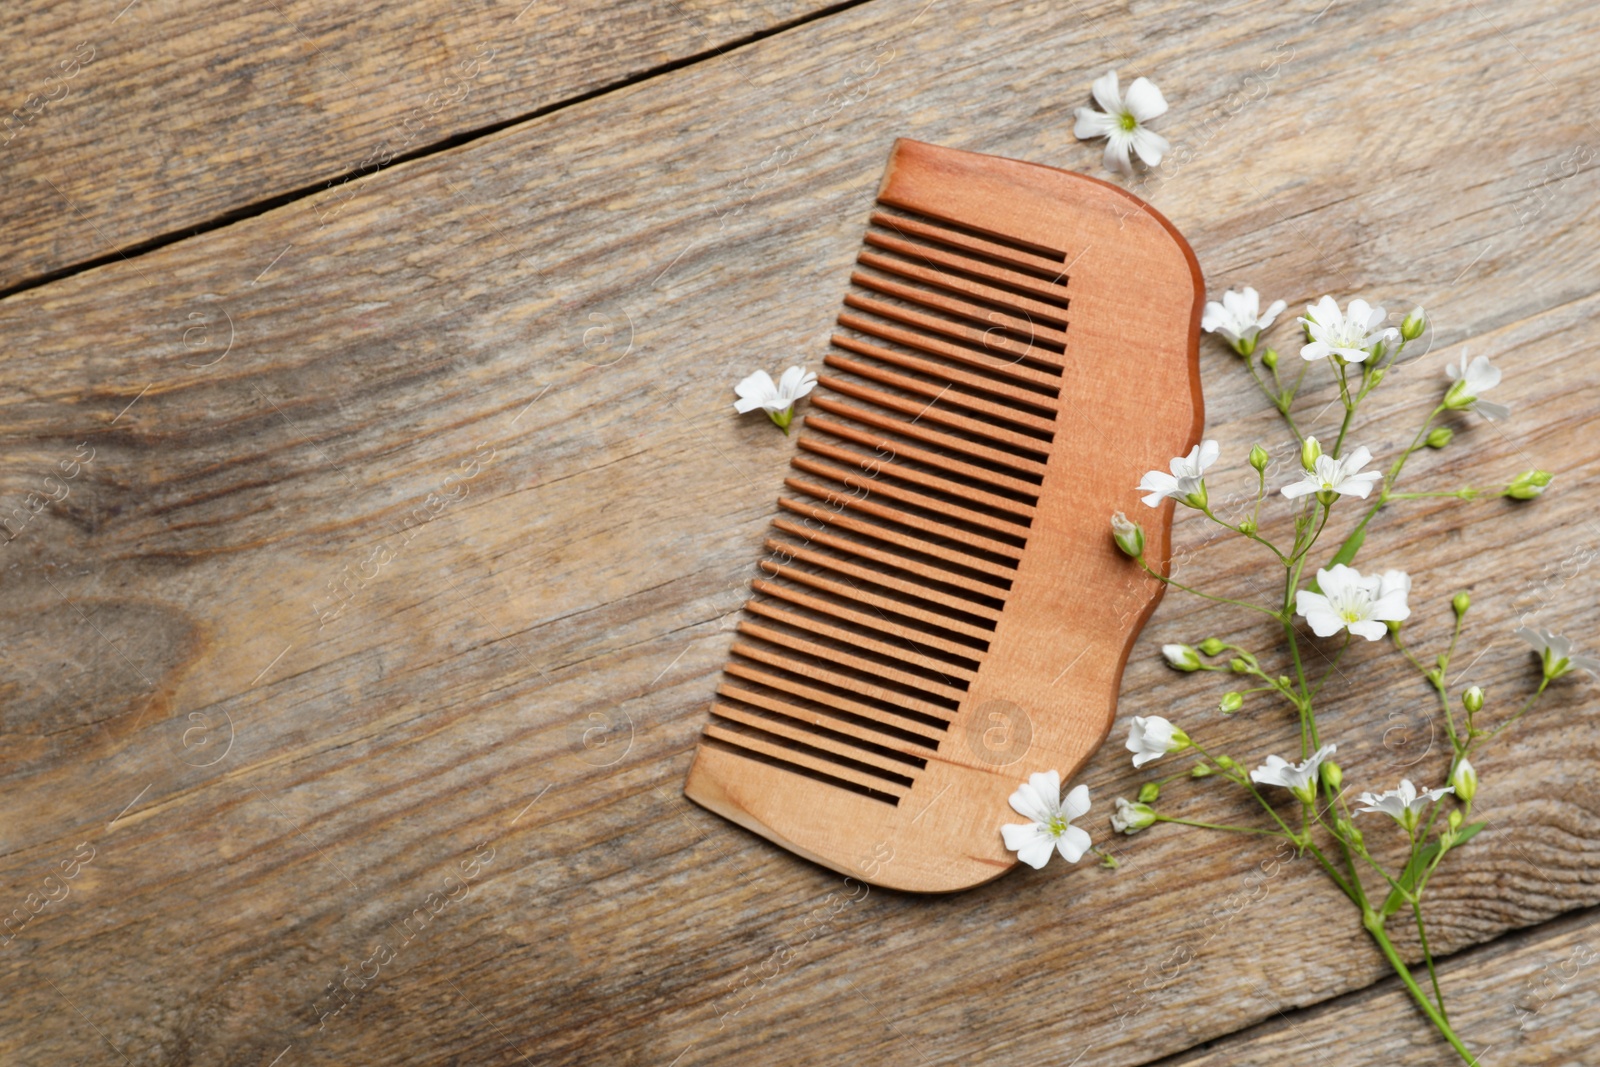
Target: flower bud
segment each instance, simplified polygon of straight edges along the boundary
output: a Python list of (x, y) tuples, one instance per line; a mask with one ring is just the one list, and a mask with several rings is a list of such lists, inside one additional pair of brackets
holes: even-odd
[(1129, 521), (1123, 512), (1117, 511), (1112, 515), (1111, 524), (1114, 541), (1119, 549), (1126, 555), (1136, 559), (1141, 557), (1145, 546), (1145, 536), (1141, 526), (1137, 522)]
[(1264, 470), (1270, 461), (1270, 454), (1261, 446), (1257, 443), (1251, 450), (1248, 457), (1249, 465), (1259, 472)]
[(1474, 797), (1478, 786), (1478, 774), (1466, 756), (1462, 756), (1456, 762), (1449, 779), (1450, 785), (1454, 787), (1456, 797), (1464, 803), (1470, 803)]
[(1462, 702), (1468, 714), (1475, 714), (1484, 706), (1484, 694), (1482, 688), (1474, 684), (1462, 694)]
[(1117, 797), (1115, 803), (1115, 809), (1111, 821), (1114, 830), (1130, 835), (1150, 826), (1156, 821), (1156, 812), (1146, 803), (1130, 803), (1125, 798)]
[(1225, 755), (1215, 757), (1215, 761), (1218, 767), (1225, 771), (1234, 770), (1238, 767), (1237, 762)]
[(1160, 791), (1160, 785), (1155, 782), (1147, 782), (1142, 785), (1138, 794), (1138, 800), (1142, 803), (1153, 803), (1159, 799)]
[(1452, 599), (1452, 606), (1455, 613), (1458, 617), (1464, 616), (1470, 606), (1470, 594), (1466, 591), (1459, 591)]
[(1279, 686), (1286, 691), (1292, 686), (1292, 680), (1286, 675), (1280, 675), (1278, 679)]
[(1198, 650), (1208, 656), (1215, 656), (1222, 652), (1226, 646), (1221, 640), (1215, 637), (1210, 637), (1199, 643)]
[[(1376, 387), (1384, 378), (1388, 372), (1388, 368), (1373, 365), (1366, 375), (1367, 381), (1369, 388)], [(1384, 348), (1383, 342), (1377, 346), (1380, 350)], [(1378, 357), (1381, 358), (1381, 351)]]
[(1337, 793), (1342, 783), (1342, 770), (1334, 761), (1329, 760), (1322, 763), (1319, 770), (1323, 782)]
[(1506, 495), (1518, 500), (1529, 500), (1541, 495), (1545, 487), (1549, 485), (1553, 477), (1550, 472), (1539, 470), (1529, 470), (1518, 475), (1507, 488)]
[(1429, 448), (1438, 449), (1445, 447), (1453, 439), (1453, 430), (1448, 427), (1439, 427), (1432, 430), (1425, 438), (1425, 443)]
[(1220, 712), (1226, 715), (1235, 713), (1242, 708), (1244, 701), (1243, 696), (1235, 691), (1230, 691), (1224, 695), (1220, 702), (1219, 707)]
[(1270, 347), (1264, 351), (1261, 357), (1261, 362), (1269, 371), (1276, 369), (1278, 361), (1278, 355), (1275, 350)]
[(1443, 677), (1442, 673), (1439, 668), (1435, 667), (1426, 672), (1425, 676), (1431, 684), (1435, 685), (1436, 687), (1442, 683)]
[(1201, 669), (1201, 663), (1195, 649), (1185, 644), (1167, 644), (1162, 647), (1162, 653), (1168, 665), (1177, 670), (1185, 672), (1192, 672)]
[(1250, 665), (1245, 659), (1236, 657), (1230, 661), (1230, 669), (1236, 673), (1248, 673), (1250, 669)]
[(1314, 471), (1317, 459), (1321, 457), (1323, 453), (1320, 445), (1314, 436), (1308, 436), (1303, 440), (1301, 452), (1301, 462), (1304, 469)]
[(1360, 830), (1348, 819), (1342, 816), (1335, 819), (1335, 827), (1340, 837), (1361, 848), (1364, 843)]
[(1190, 776), (1194, 778), (1201, 778), (1210, 776), (1216, 772), (1208, 763), (1200, 762), (1193, 767), (1190, 772)]
[(1427, 322), (1424, 309), (1418, 306), (1407, 315), (1400, 326), (1401, 337), (1407, 342), (1419, 338), (1426, 328)]
[(1247, 517), (1238, 524), (1238, 531), (1247, 536), (1252, 536), (1258, 531), (1258, 523), (1252, 517)]
[(1447, 821), (1452, 834), (1459, 829), (1463, 821), (1462, 812), (1458, 809), (1450, 811)]

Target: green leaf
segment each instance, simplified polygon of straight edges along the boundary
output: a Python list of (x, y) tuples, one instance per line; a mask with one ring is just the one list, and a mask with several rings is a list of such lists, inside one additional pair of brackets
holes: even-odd
[[(1440, 852), (1440, 843), (1436, 841), (1426, 846), (1415, 855), (1397, 880), (1400, 886), (1409, 891), (1413, 888), (1418, 878), (1433, 862)], [(1381, 909), (1381, 914), (1386, 918), (1398, 912), (1405, 902), (1399, 889), (1392, 889)], [(1452, 847), (1458, 847), (1468, 841), (1484, 828), (1487, 823), (1475, 822), (1461, 828)]]

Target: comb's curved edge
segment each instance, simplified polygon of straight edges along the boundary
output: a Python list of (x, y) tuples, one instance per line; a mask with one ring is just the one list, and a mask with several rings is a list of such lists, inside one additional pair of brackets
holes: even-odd
[[(895, 144), (877, 202), (1049, 253), (1069, 272), (1068, 363), (1061, 372), (1060, 421), (1046, 475), (1056, 506), (1042, 499), (1017, 579), (991, 648), (936, 754), (897, 797), (871, 796), (839, 786), (848, 769), (829, 776), (767, 769), (721, 745), (701, 741), (684, 788), (689, 799), (820, 865), (884, 888), (921, 892), (955, 891), (993, 880), (1018, 862), (1004, 847), (999, 825), (1017, 821), (1006, 800), (1028, 773), (1055, 768), (1069, 781), (1104, 742), (1114, 722), (1121, 679), (1133, 646), (1160, 600), (1165, 584), (1139, 573), (1113, 548), (1107, 527), (1111, 510), (1143, 510), (1133, 486), (1145, 469), (1193, 447), (1205, 424), (1198, 363), (1204, 284), (1194, 252), (1169, 221), (1150, 205), (1113, 184), (1063, 170), (901, 140)], [(1147, 557), (1163, 576), (1170, 570), (1172, 502), (1163, 502), (1147, 529)], [(1032, 738), (1021, 750), (996, 753), (989, 743), (996, 710), (1015, 716)], [(1112, 426), (1118, 437), (1111, 443), (1095, 423)]]

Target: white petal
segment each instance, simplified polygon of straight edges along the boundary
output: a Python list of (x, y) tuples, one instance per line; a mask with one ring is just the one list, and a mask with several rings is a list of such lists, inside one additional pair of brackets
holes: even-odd
[(1091, 805), (1088, 791), (1086, 785), (1081, 784), (1074, 787), (1067, 795), (1061, 805), (1062, 814), (1070, 821), (1078, 819), (1089, 812)]
[(1125, 175), (1132, 175), (1132, 164), (1129, 157), (1130, 137), (1120, 127), (1109, 133), (1102, 164), (1109, 170)]
[(1221, 450), (1217, 440), (1202, 440), (1198, 448), (1197, 470), (1202, 473), (1210, 467), (1218, 457)]
[(1312, 479), (1306, 477), (1301, 480), (1285, 486), (1281, 489), (1282, 495), (1290, 499), (1295, 499), (1318, 491), (1319, 485)]
[(1043, 799), (1030, 783), (1022, 783), (1009, 798), (1010, 807), (1020, 815), (1037, 823), (1046, 822), (1053, 814), (1055, 803), (1053, 797), (1047, 806)]
[(1312, 361), (1327, 358), (1332, 351), (1331, 347), (1323, 341), (1315, 340), (1301, 347), (1300, 354), (1303, 360)]
[(1089, 140), (1107, 136), (1120, 125), (1116, 117), (1088, 108), (1078, 108), (1074, 128), (1074, 136), (1082, 140)]
[(1125, 98), (1126, 109), (1141, 123), (1158, 117), (1167, 111), (1168, 105), (1158, 87), (1144, 77), (1138, 77), (1128, 88)]
[(1466, 371), (1470, 391), (1477, 395), (1498, 385), (1502, 378), (1501, 370), (1493, 366), (1488, 357), (1480, 355), (1474, 358)]
[[(1387, 634), (1387, 627), (1381, 622), (1373, 620), (1350, 622), (1347, 626), (1351, 633), (1365, 638), (1370, 641), (1379, 640)], [(1319, 632), (1319, 636), (1328, 636), (1323, 634)]]
[(743, 399), (755, 399), (759, 404), (776, 397), (776, 387), (766, 370), (758, 370), (740, 381), (735, 387), (736, 394)]
[(1142, 161), (1148, 166), (1153, 167), (1158, 166), (1171, 147), (1167, 139), (1155, 132), (1141, 126), (1131, 131), (1132, 147)]
[(1286, 302), (1280, 299), (1273, 302), (1268, 308), (1265, 313), (1258, 318), (1258, 325), (1263, 330), (1269, 327), (1286, 308)]
[(1331, 599), (1341, 596), (1346, 590), (1359, 585), (1363, 579), (1360, 573), (1343, 564), (1334, 564), (1331, 568), (1318, 569), (1316, 577), (1317, 585), (1324, 595)]
[(1117, 72), (1113, 69), (1092, 83), (1092, 96), (1104, 112), (1115, 115), (1122, 111), (1122, 100), (1118, 86)]
[(1056, 849), (1066, 861), (1076, 863), (1091, 846), (1092, 841), (1087, 832), (1077, 826), (1069, 826), (1056, 841)]
[(1364, 446), (1357, 446), (1346, 456), (1341, 461), (1344, 470), (1349, 473), (1357, 472), (1371, 460), (1371, 452)]
[(1221, 304), (1214, 302), (1208, 302), (1205, 306), (1201, 325), (1204, 332), (1216, 332), (1224, 327), (1232, 327), (1235, 323), (1234, 316), (1227, 311)]
[(1036, 869), (1044, 867), (1054, 850), (1054, 843), (1050, 836), (1038, 827), (1033, 827), (1034, 833), (1031, 837), (1019, 842), (1019, 846), (1015, 849), (1019, 860)]
[(1492, 421), (1497, 421), (1509, 418), (1511, 410), (1508, 406), (1479, 399), (1471, 406), (1480, 414)]
[(1373, 485), (1382, 475), (1377, 472), (1370, 472), (1344, 478), (1334, 486), (1335, 490), (1342, 495), (1349, 495), (1364, 498), (1368, 496)]

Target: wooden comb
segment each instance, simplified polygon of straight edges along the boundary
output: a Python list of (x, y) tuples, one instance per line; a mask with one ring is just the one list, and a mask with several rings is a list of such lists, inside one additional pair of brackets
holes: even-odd
[[(804, 857), (881, 887), (942, 892), (980, 885), (1012, 867), (999, 826), (1019, 820), (1007, 798), (1030, 773), (1054, 769), (1068, 782), (1108, 735), (1126, 655), (1164, 588), (1116, 551), (1108, 523), (1113, 510), (1144, 511), (1135, 488), (1142, 473), (1193, 447), (1204, 424), (1196, 354), (1204, 284), (1193, 252), (1173, 226), (1146, 203), (1112, 184), (1051, 168), (901, 139), (895, 143), (823, 375), (819, 377), (779, 512), (685, 788), (687, 797)], [(1168, 559), (1171, 503), (1147, 527), (1147, 558), (1163, 567)]]

